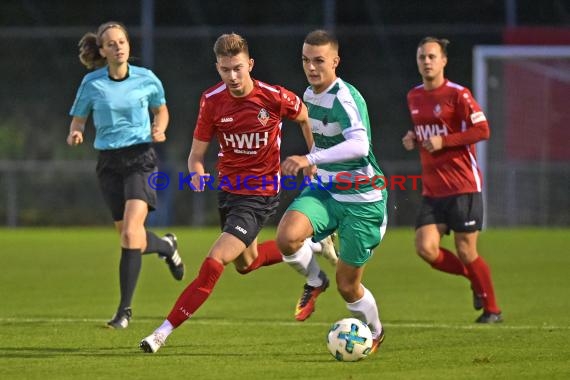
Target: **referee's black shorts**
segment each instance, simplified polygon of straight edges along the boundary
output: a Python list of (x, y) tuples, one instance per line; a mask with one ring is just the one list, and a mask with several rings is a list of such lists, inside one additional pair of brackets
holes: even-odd
[(105, 201), (111, 211), (114, 222), (122, 220), (126, 201), (132, 199), (138, 199), (146, 202), (150, 211), (155, 210), (157, 199), (156, 190), (150, 187), (148, 180), (150, 175), (157, 170), (157, 155), (151, 144), (140, 144), (112, 150), (101, 150), (99, 154), (96, 170), (99, 183)]
[(483, 206), (482, 193), (476, 192), (438, 198), (428, 197), (423, 197), (420, 209), (416, 219), (416, 229), (422, 226), (432, 224), (446, 224), (448, 228), (447, 234), (451, 230), (458, 232), (474, 232), (482, 229), (483, 215)]
[(233, 235), (242, 241), (248, 247), (255, 239), (262, 228), (269, 219), (276, 213), (279, 202), (279, 195), (271, 196), (264, 196), (235, 194), (224, 191), (218, 191), (218, 207), (222, 231)]

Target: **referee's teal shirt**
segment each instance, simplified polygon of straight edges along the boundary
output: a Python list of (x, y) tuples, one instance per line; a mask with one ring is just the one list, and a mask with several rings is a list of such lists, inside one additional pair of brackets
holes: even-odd
[(94, 145), (95, 149), (102, 150), (116, 149), (152, 141), (150, 122), (149, 108), (156, 108), (166, 103), (164, 90), (161, 82), (152, 71), (141, 67), (129, 65), (128, 76), (124, 79), (119, 81), (111, 79), (108, 75), (108, 67), (106, 66), (90, 73), (85, 76), (77, 92), (76, 98), (70, 112), (71, 116), (87, 118), (90, 112), (93, 112), (93, 121), (96, 131)]

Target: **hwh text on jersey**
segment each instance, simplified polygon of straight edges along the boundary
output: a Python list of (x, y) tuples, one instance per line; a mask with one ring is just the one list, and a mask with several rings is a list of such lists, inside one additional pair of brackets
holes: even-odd
[(250, 149), (256, 149), (268, 144), (268, 136), (269, 132), (265, 132), (259, 132), (239, 134), (235, 133), (223, 133), (223, 137), (226, 145), (235, 148), (241, 149), (245, 148)]
[(445, 125), (433, 124), (419, 125), (415, 125), (415, 133), (417, 137), (418, 141), (423, 141), (428, 139), (434, 136), (441, 135), (445, 136), (449, 134)]

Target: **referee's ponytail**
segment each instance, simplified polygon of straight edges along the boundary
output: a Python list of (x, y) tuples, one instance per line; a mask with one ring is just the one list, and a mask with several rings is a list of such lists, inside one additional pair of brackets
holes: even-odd
[(97, 43), (97, 35), (91, 32), (84, 35), (81, 39), (78, 44), (79, 50), (79, 58), (82, 64), (88, 69), (96, 69), (102, 67), (106, 64), (106, 59), (100, 55), (99, 51), (99, 47)]

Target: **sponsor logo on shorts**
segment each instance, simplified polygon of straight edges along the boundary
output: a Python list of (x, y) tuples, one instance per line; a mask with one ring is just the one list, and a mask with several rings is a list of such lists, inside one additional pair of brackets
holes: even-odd
[(247, 230), (240, 226), (235, 226), (235, 230), (239, 231), (240, 232), (245, 235), (247, 234)]
[(471, 220), (471, 221), (464, 222), (464, 225), (467, 226), (472, 226), (476, 224), (476, 221), (475, 220)]

